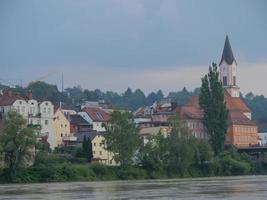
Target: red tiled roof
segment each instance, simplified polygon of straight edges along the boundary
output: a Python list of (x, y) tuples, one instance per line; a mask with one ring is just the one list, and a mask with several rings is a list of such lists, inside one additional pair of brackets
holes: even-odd
[(26, 100), (18, 94), (11, 91), (4, 91), (3, 95), (0, 100), (0, 106), (9, 106), (13, 104), (16, 100)]
[(201, 109), (199, 107), (186, 105), (187, 106), (184, 106), (178, 107), (175, 111), (179, 114), (181, 118), (192, 119), (201, 119), (203, 115), (203, 113)]
[(109, 113), (108, 113), (103, 110), (99, 108), (93, 107), (86, 107), (82, 109), (82, 111), (87, 113), (93, 121), (100, 122), (108, 122), (110, 118), (110, 117)]
[(227, 109), (231, 111), (238, 111), (247, 112), (251, 112), (251, 111), (247, 106), (243, 100), (239, 97), (231, 97), (226, 91), (225, 94), (225, 100)]
[(229, 111), (228, 120), (230, 124), (247, 125), (258, 125), (255, 122), (249, 119), (240, 111)]

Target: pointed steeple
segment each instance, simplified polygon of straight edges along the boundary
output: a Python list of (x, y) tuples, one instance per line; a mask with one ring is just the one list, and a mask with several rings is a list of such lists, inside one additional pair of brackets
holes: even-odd
[(224, 60), (228, 65), (233, 65), (231, 64), (235, 61), (236, 63), (236, 61), (233, 54), (231, 46), (229, 40), (228, 35), (226, 35), (226, 36), (223, 52), (222, 57), (219, 65), (221, 65)]

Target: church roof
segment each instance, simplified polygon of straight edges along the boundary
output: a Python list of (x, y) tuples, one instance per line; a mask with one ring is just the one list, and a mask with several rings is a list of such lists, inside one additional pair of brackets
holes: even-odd
[(224, 60), (228, 65), (230, 65), (235, 61), (236, 63), (236, 61), (234, 57), (233, 53), (229, 40), (228, 35), (226, 35), (226, 36), (223, 52), (222, 57), (219, 65), (221, 65)]
[(239, 97), (231, 97), (229, 93), (226, 90), (225, 93), (225, 100), (227, 109), (231, 111), (237, 111), (248, 112), (250, 113), (251, 111), (243, 100)]

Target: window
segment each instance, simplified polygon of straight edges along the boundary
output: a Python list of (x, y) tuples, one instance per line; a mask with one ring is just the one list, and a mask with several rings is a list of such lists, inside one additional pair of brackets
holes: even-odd
[(51, 108), (48, 108), (48, 112), (50, 115), (51, 111)]
[(63, 133), (61, 133), (61, 137), (63, 137)]
[(94, 143), (94, 146), (96, 146), (96, 143)]
[(63, 124), (61, 124), (61, 128), (63, 128)]
[(43, 108), (43, 112), (46, 113), (46, 108)]
[(236, 76), (233, 76), (233, 84), (235, 87), (236, 83)]
[(100, 151), (99, 154), (102, 155), (102, 151)]
[(112, 164), (112, 160), (110, 160), (110, 164)]
[(67, 128), (67, 124), (65, 124), (65, 128)]
[(48, 120), (45, 120), (45, 125), (48, 125)]
[(226, 86), (227, 86), (227, 77), (225, 76), (223, 76), (223, 85)]

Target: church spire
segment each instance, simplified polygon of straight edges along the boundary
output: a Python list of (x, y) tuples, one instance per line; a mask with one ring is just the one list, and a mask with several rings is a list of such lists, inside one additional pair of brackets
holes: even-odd
[(222, 57), (219, 65), (221, 65), (223, 62), (224, 60), (228, 65), (232, 65), (234, 61), (235, 63), (236, 61), (233, 54), (231, 46), (229, 40), (228, 35), (226, 35), (226, 36), (223, 52)]

